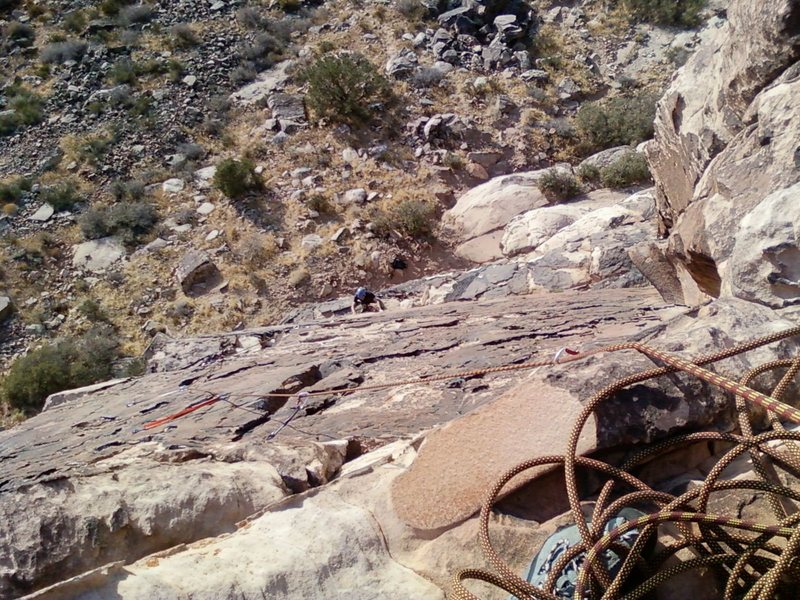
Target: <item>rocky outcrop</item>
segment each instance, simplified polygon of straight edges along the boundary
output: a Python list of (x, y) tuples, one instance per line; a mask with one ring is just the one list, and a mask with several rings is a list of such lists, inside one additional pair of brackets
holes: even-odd
[(658, 106), (655, 139), (646, 150), (656, 181), (661, 233), (670, 233), (666, 256), (675, 266), (687, 302), (698, 303), (709, 297), (744, 293), (749, 297), (775, 304), (786, 300), (784, 291), (772, 291), (773, 281), (761, 280), (759, 293), (745, 292), (734, 281), (731, 257), (741, 220), (770, 195), (800, 182), (800, 172), (797, 168), (797, 140), (800, 135), (800, 72), (795, 62), (800, 58), (800, 5), (792, 0), (770, 0), (758, 3), (734, 0), (728, 10), (728, 23), (708, 38), (680, 71)]
[[(361, 453), (450, 421), (498, 397), (518, 384), (523, 374), (514, 372), (488, 377), (464, 377), (433, 385), (420, 385), (316, 397), (298, 410), (294, 402), (272, 394), (365, 385), (482, 368), (552, 355), (562, 344), (578, 345), (591, 338), (602, 344), (663, 323), (683, 310), (664, 306), (652, 290), (607, 290), (570, 298), (559, 295), (440, 305), (254, 330), (187, 340), (161, 339), (152, 359), (159, 372), (61, 398), (41, 414), (0, 435), (0, 512), (3, 518), (0, 554), (13, 556), (13, 562), (0, 564), (0, 595), (18, 595), (124, 558), (131, 560), (159, 550), (234, 530), (234, 523), (290, 493), (319, 487)], [(155, 428), (143, 429), (146, 422), (169, 415), (216, 394), (226, 394), (222, 401)], [(291, 427), (281, 427), (292, 416)]]

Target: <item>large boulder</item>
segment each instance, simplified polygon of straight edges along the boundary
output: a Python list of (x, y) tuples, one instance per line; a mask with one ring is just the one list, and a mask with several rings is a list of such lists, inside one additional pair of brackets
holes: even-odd
[(185, 255), (175, 270), (175, 278), (186, 295), (200, 295), (209, 291), (222, 282), (222, 276), (219, 270), (208, 255), (201, 251), (193, 250)]
[(670, 234), (666, 257), (674, 264), (687, 301), (697, 303), (731, 292), (731, 257), (741, 220), (769, 194), (800, 182), (796, 151), (800, 130), (800, 84), (796, 63), (800, 55), (800, 5), (794, 0), (767, 0), (757, 3), (746, 0), (732, 0), (728, 9), (729, 22), (709, 36), (677, 75), (658, 106), (654, 141), (645, 148), (656, 182), (660, 232)]
[(499, 245), (503, 235), (488, 235), (502, 230), (513, 218), (530, 210), (547, 206), (549, 202), (538, 188), (538, 182), (548, 169), (512, 174), (497, 177), (468, 191), (458, 199), (455, 205), (444, 214), (444, 225), (467, 249), (459, 248), (456, 252), (463, 257), (470, 258), (468, 242), (481, 238), (487, 248), (481, 248), (481, 253), (492, 258), (503, 255)]
[(7, 319), (13, 312), (14, 308), (10, 298), (6, 296), (0, 296), (0, 323)]
[(800, 298), (800, 249), (797, 244), (800, 239), (800, 183), (789, 188), (777, 191), (766, 198), (745, 215), (737, 232), (731, 260), (730, 293), (740, 298), (776, 307), (797, 303)]
[(73, 266), (94, 272), (102, 272), (124, 257), (126, 253), (124, 245), (118, 240), (112, 237), (107, 237), (89, 241), (79, 244), (74, 247)]

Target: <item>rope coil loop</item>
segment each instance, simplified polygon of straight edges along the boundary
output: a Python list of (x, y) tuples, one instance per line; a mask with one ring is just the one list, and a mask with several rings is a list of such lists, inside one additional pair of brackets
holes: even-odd
[[(796, 597), (800, 579), (800, 513), (795, 503), (800, 501), (800, 490), (786, 484), (787, 478), (778, 474), (779, 469), (795, 479), (800, 478), (800, 430), (788, 432), (781, 421), (800, 424), (800, 410), (782, 401), (800, 370), (800, 357), (769, 362), (750, 371), (738, 382), (708, 370), (703, 366), (800, 334), (800, 326), (688, 361), (638, 342), (613, 345), (577, 355), (565, 348), (556, 353), (551, 364), (561, 364), (599, 353), (635, 350), (665, 365), (619, 379), (598, 392), (586, 403), (573, 428), (565, 455), (529, 459), (504, 473), (488, 491), (480, 511), (479, 543), (493, 571), (471, 568), (452, 575), (452, 600), (480, 600), (464, 586), (467, 580), (482, 580), (521, 599), (562, 600), (555, 586), (565, 567), (583, 554), (571, 599), (575, 600), (640, 600), (676, 575), (698, 568), (711, 569), (723, 582), (724, 600), (770, 600)], [(577, 454), (578, 440), (588, 419), (602, 403), (627, 386), (680, 371), (734, 395), (739, 419), (739, 433), (701, 432), (680, 435), (631, 452), (619, 467)], [(546, 464), (563, 464), (569, 509), (582, 539), (553, 562), (544, 587), (536, 587), (517, 574), (492, 546), (488, 529), (497, 497), (509, 480), (534, 467)], [(696, 443), (726, 444), (728, 448), (701, 484), (677, 496), (653, 489), (631, 474), (631, 470), (665, 452)], [(710, 497), (718, 491), (763, 492), (775, 519), (773, 523), (741, 519), (736, 515), (718, 514), (709, 508)], [(577, 469), (590, 469), (607, 478), (597, 495), (591, 518), (584, 516), (578, 491)], [(741, 456), (750, 457), (755, 477), (722, 480), (723, 471)], [(670, 533), (674, 541), (652, 556), (645, 553), (657, 537), (660, 524), (677, 524), (680, 534)], [(781, 380), (769, 396), (748, 386), (756, 377), (782, 369)], [(606, 533), (604, 525), (624, 508), (635, 507), (651, 514), (627, 521)], [(770, 429), (764, 433), (754, 434), (752, 407), (766, 410)], [(602, 557), (610, 549), (622, 557), (620, 567), (610, 574)], [(623, 534), (634, 531), (639, 533), (630, 549), (616, 542)], [(678, 551), (692, 556), (676, 563)]]

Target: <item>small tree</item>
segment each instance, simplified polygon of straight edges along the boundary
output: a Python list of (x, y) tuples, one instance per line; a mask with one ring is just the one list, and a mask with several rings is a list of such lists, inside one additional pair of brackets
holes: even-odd
[(227, 196), (234, 199), (241, 197), (248, 192), (260, 189), (262, 185), (261, 180), (254, 170), (254, 164), (249, 160), (245, 159), (241, 160), (229, 159), (224, 159), (217, 167), (214, 177), (214, 186), (221, 191)]
[(365, 124), (373, 118), (376, 104), (387, 103), (394, 97), (389, 83), (369, 60), (358, 54), (323, 55), (302, 73), (308, 84), (306, 99), (308, 107), (320, 118), (326, 118), (330, 121), (355, 125)]

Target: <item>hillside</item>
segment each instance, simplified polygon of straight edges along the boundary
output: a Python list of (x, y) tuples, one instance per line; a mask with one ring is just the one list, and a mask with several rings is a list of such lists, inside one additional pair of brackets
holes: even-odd
[[(0, 597), (35, 600), (119, 598), (537, 598), (573, 597), (573, 586), (589, 585), (588, 598), (793, 597), (798, 481), (798, 249), (800, 1), (662, 2), (652, 0), (425, 4), (413, 2), (248, 5), (234, 2), (69, 5), (0, 0), (5, 48), (0, 170), (4, 175), (2, 349), (5, 365), (0, 457)], [(575, 525), (572, 552), (589, 553), (556, 581), (535, 580), (533, 558)], [(352, 289), (363, 284), (379, 293), (386, 311), (350, 315)], [(628, 554), (617, 569), (604, 550)]]
[[(651, 135), (654, 103), (675, 68), (722, 21), (715, 16), (701, 33), (688, 29), (721, 9), (664, 11), (646, 3), (579, 2), (565, 7), (544, 2), (453, 6), (373, 2), (327, 4), (219, 2), (129, 4), (124, 1), (39, 3), (7, 0), (2, 9), (3, 30), (0, 168), (2, 290), (5, 320), (0, 356), (5, 364), (25, 350), (58, 337), (78, 336), (100, 324), (123, 356), (137, 357), (154, 331), (167, 329), (175, 336), (274, 323), (299, 304), (337, 298), (363, 284), (374, 289), (486, 260), (482, 253), (455, 251), (459, 240), (437, 223), (466, 190), (497, 176), (578, 163), (598, 150), (642, 141)], [(546, 184), (550, 203), (602, 186), (599, 170), (620, 153), (591, 162), (592, 167)], [(207, 260), (219, 270), (213, 285), (195, 289), (180, 279), (181, 271)], [(621, 187), (648, 182), (647, 168), (640, 160), (623, 177), (610, 175), (605, 183)], [(328, 86), (338, 84), (336, 69), (354, 73), (349, 96)], [(409, 268), (393, 272), (389, 264), (399, 255)], [(620, 100), (601, 109), (592, 102), (604, 98)], [(228, 168), (218, 180), (213, 177), (219, 164)], [(664, 29), (652, 23), (671, 23), (680, 28)]]

